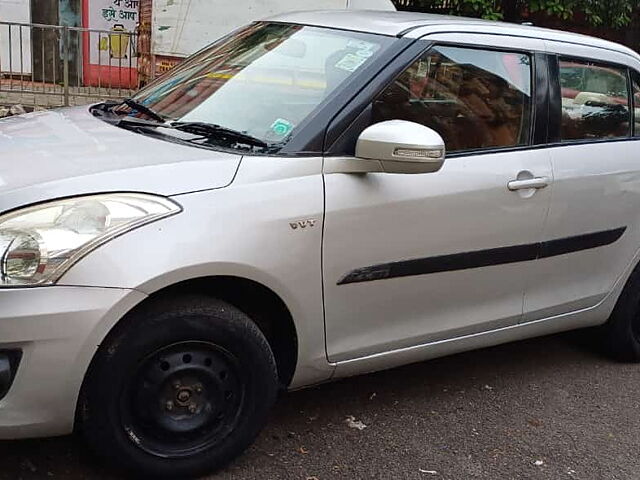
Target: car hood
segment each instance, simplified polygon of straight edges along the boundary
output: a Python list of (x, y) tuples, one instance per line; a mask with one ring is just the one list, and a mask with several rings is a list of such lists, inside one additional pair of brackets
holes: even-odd
[(55, 198), (91, 193), (119, 191), (155, 193), (168, 196), (189, 192), (223, 187), (231, 184), (242, 157), (231, 153), (220, 152), (163, 141), (117, 127), (95, 118), (86, 106), (50, 111), (36, 112), (0, 120), (0, 212), (20, 206)]

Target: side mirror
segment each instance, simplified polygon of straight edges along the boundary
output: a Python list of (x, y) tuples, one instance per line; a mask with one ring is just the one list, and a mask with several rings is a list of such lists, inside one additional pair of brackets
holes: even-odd
[(444, 141), (440, 135), (432, 129), (417, 123), (400, 120), (390, 120), (375, 124), (365, 129), (358, 138), (356, 149), (356, 159), (374, 160), (380, 162), (383, 171), (387, 173), (426, 173), (438, 171), (443, 166), (445, 155), (445, 148)]
[(390, 120), (375, 124), (365, 129), (359, 136), (356, 147), (356, 158), (338, 158), (326, 157), (325, 162), (325, 173), (372, 173), (376, 172), (395, 173), (426, 173), (438, 171), (443, 166), (445, 155), (445, 147), (443, 139), (437, 132), (430, 128), (413, 122), (400, 120)]

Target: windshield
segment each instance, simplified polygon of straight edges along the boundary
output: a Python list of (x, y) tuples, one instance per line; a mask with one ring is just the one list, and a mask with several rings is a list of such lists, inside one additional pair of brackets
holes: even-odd
[[(307, 26), (283, 24), (256, 23), (236, 32), (198, 53), (160, 79), (139, 92), (133, 99), (169, 122), (202, 122), (241, 132), (271, 145), (284, 145), (298, 126), (333, 92), (347, 79), (377, 56), (394, 40), (390, 37)], [(144, 117), (144, 111), (136, 114)]]

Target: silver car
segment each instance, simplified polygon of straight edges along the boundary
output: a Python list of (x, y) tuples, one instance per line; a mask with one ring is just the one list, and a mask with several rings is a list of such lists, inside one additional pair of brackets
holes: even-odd
[(76, 429), (97, 452), (128, 471), (156, 477), (196, 476), (218, 468), (242, 452), (260, 432), (278, 392), (484, 346), (576, 328), (598, 326), (605, 348), (619, 360), (640, 360), (640, 56), (621, 46), (593, 38), (526, 26), (409, 13), (336, 11), (289, 14), (249, 25), (207, 47), (126, 101), (31, 114), (0, 120), (0, 439), (67, 434)]

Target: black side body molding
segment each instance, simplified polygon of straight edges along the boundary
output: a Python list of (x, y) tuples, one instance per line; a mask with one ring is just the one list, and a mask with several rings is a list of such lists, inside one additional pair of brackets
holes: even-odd
[(627, 227), (622, 227), (614, 229), (536, 243), (504, 247), (431, 257), (386, 263), (355, 269), (344, 276), (337, 284), (339, 285), (419, 275), (476, 268), (522, 262), (562, 255), (612, 244), (622, 237)]

